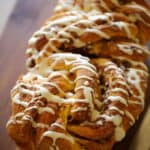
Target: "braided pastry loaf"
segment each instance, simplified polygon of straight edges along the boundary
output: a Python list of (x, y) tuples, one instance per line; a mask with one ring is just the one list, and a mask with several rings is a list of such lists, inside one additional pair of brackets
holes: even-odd
[(11, 92), (12, 104), (12, 114), (7, 124), (7, 129), (8, 133), (15, 142), (20, 150), (106, 150), (111, 150), (116, 142), (121, 141), (125, 136), (127, 131), (136, 121), (144, 108), (145, 93), (149, 74), (144, 61), (149, 55), (149, 51), (143, 44), (149, 40), (150, 26), (150, 14), (148, 9), (140, 4), (130, 1), (108, 0), (104, 2), (104, 0), (61, 0), (58, 5), (54, 14), (39, 31), (35, 32), (29, 41), (27, 52), (28, 57), (27, 62), (28, 72), (20, 77)]

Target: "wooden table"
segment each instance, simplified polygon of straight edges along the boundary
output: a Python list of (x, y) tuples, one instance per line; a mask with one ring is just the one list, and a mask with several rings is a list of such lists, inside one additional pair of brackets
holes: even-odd
[[(15, 83), (16, 80), (18, 76), (22, 73), (26, 72), (25, 65), (25, 58), (26, 60), (25, 52), (27, 44), (27, 42), (29, 38), (36, 29), (40, 28), (43, 23), (47, 18), (51, 16), (54, 7), (57, 1), (53, 0), (39, 0), (35, 1), (31, 0), (19, 0), (12, 14), (11, 15), (6, 27), (3, 35), (0, 41), (0, 94), (1, 98), (0, 105), (0, 149), (3, 150), (11, 150), (15, 149), (14, 143), (12, 141), (8, 136), (6, 132), (5, 127), (7, 121), (9, 117), (11, 112), (10, 99), (10, 90)], [(117, 145), (115, 149), (123, 150), (127, 150), (132, 139), (135, 131), (136, 131), (140, 124), (139, 122), (131, 131), (127, 137), (121, 144)], [(146, 97), (150, 97), (150, 94), (149, 96)]]

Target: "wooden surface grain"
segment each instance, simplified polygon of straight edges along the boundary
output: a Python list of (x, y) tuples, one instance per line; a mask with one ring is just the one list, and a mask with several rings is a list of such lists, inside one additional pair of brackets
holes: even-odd
[(8, 119), (10, 115), (10, 90), (14, 84), (16, 80), (20, 74), (25, 72), (25, 50), (27, 45), (27, 41), (34, 31), (41, 27), (41, 26), (46, 19), (51, 16), (54, 6), (57, 2), (54, 0), (36, 0), (38, 1), (30, 0), (19, 0), (12, 14), (11, 15), (4, 32), (1, 39), (0, 40), (0, 93), (1, 97), (0, 104), (0, 149), (3, 150), (11, 150), (15, 149), (13, 143), (6, 133), (5, 126)]
[[(31, 0), (19, 0), (8, 22), (2, 37), (0, 40), (0, 94), (1, 98), (0, 103), (0, 149), (3, 150), (14, 150), (15, 148), (13, 141), (9, 138), (6, 132), (5, 126), (11, 112), (10, 99), (10, 90), (15, 83), (16, 80), (20, 74), (26, 72), (25, 65), (25, 61), (26, 57), (25, 54), (25, 50), (27, 46), (27, 42), (29, 38), (36, 29), (40, 28), (43, 23), (47, 18), (51, 16), (54, 7), (56, 3), (56, 0), (39, 0), (35, 1)], [(130, 144), (135, 132), (137, 131), (141, 121), (144, 115), (144, 113), (143, 113), (138, 124), (131, 130), (130, 131), (127, 136), (122, 143), (118, 144), (115, 148), (117, 150), (128, 150), (128, 148)], [(150, 95), (146, 96), (150, 98)]]

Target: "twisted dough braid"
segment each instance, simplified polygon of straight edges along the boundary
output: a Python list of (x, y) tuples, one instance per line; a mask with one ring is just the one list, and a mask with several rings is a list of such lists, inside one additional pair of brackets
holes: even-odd
[(129, 128), (134, 125), (144, 108), (145, 90), (146, 92), (148, 77), (148, 70), (144, 62), (146, 58), (150, 55), (148, 48), (144, 44), (149, 41), (150, 27), (150, 12), (148, 7), (145, 7), (143, 2), (139, 0), (134, 1), (128, 0), (64, 0), (60, 0), (52, 17), (48, 19), (42, 28), (33, 34), (28, 44), (27, 55), (27, 66), (28, 72), (20, 77), (11, 92), (12, 106), (12, 115), (7, 124), (7, 129), (8, 133), (15, 142), (20, 150), (26, 150), (82, 150), (111, 150), (114, 144), (122, 140), (125, 136)]
[[(117, 46), (119, 42), (125, 43), (135, 51), (139, 51), (142, 43), (146, 43), (149, 39), (150, 29), (150, 13), (148, 9), (138, 4), (134, 3), (125, 4), (127, 5), (122, 5), (114, 10), (116, 12), (108, 12), (102, 13), (98, 11), (91, 11), (87, 12), (74, 10), (65, 12), (57, 13), (50, 19), (46, 23), (40, 30), (34, 33), (32, 38), (29, 41), (29, 47), (27, 51), (29, 58), (27, 62), (28, 67), (34, 67), (34, 65), (40, 61), (40, 57), (44, 57), (54, 52), (71, 51), (76, 53), (80, 53), (84, 55), (91, 56), (95, 56), (99, 57), (105, 53), (103, 49), (107, 44), (111, 43)], [(123, 47), (120, 46), (115, 53), (125, 52)], [(112, 53), (111, 47), (107, 50), (109, 58)], [(148, 53), (147, 48), (143, 48), (142, 56), (145, 52)], [(141, 56), (141, 54), (138, 55)]]
[(101, 12), (116, 11), (116, 8), (121, 7), (126, 4), (135, 2), (142, 5), (149, 7), (145, 2), (146, 1), (140, 0), (59, 0), (58, 4), (55, 9), (55, 11), (56, 13), (64, 11), (69, 11), (73, 10), (89, 12), (90, 11), (97, 10)]
[(67, 53), (65, 54), (53, 54), (45, 60), (40, 63), (30, 72), (20, 78), (17, 82), (11, 93), (12, 93), (13, 111), (13, 115), (7, 123), (7, 129), (12, 138), (13, 138), (20, 147), (25, 147), (25, 149), (49, 149), (50, 145), (53, 147), (58, 147), (62, 150), (64, 145), (66, 150), (77, 148), (75, 149), (82, 149), (81, 145), (90, 150), (89, 144), (85, 139), (89, 140), (94, 145), (95, 149), (100, 149), (98, 145), (106, 146), (107, 142), (110, 142), (106, 149), (110, 149), (115, 142), (121, 140), (130, 126), (134, 124), (139, 115), (143, 109), (144, 105), (144, 93), (146, 86), (148, 74), (146, 70), (130, 66), (130, 67), (123, 68), (121, 64), (117, 65), (108, 59), (95, 59), (90, 61), (95, 65), (92, 65), (89, 61), (89, 59), (80, 55)]

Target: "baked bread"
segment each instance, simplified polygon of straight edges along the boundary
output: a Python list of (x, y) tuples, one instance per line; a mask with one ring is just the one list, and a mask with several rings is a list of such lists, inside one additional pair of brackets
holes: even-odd
[(108, 59), (94, 59), (89, 62), (89, 59), (80, 55), (67, 53), (61, 53), (59, 54), (54, 54), (44, 60), (40, 63), (30, 72), (20, 78), (17, 82), (11, 93), (12, 97), (12, 105), (13, 115), (7, 123), (7, 130), (11, 136), (21, 148), (28, 149), (41, 149), (48, 150), (50, 146), (68, 150), (71, 149), (82, 149), (82, 147), (91, 150), (94, 146), (96, 150), (100, 147), (106, 147), (106, 149), (110, 149), (115, 142), (120, 140), (125, 137), (126, 132), (135, 122), (144, 107), (144, 94), (146, 87), (148, 75), (147, 71), (139, 67), (137, 68), (131, 66), (127, 68), (121, 67), (121, 61), (119, 66)]
[[(29, 42), (29, 47), (27, 50), (28, 58), (27, 62), (27, 66), (32, 68), (38, 62), (43, 59), (38, 57), (47, 57), (49, 54), (59, 52), (69, 52), (80, 53), (89, 57), (93, 56), (96, 57), (100, 57), (107, 53), (106, 57), (111, 57), (115, 53), (125, 52), (123, 46), (116, 46), (121, 42), (137, 52), (140, 48), (143, 51), (141, 55), (142, 57), (145, 52), (148, 53), (148, 49), (147, 51), (146, 48), (141, 48), (141, 46), (149, 40), (150, 28), (150, 10), (138, 4), (134, 2), (125, 5), (121, 5), (112, 12), (105, 12), (103, 13), (95, 10), (86, 12), (84, 10), (73, 10), (61, 12), (57, 12), (54, 16), (51, 17), (41, 29), (34, 33)], [(107, 45), (110, 47), (105, 51)], [(114, 46), (118, 47), (113, 50)]]
[(121, 7), (122, 7), (127, 4), (132, 3), (136, 3), (144, 6), (150, 8), (148, 4), (147, 4), (145, 0), (104, 0), (106, 1), (102, 0), (59, 0), (58, 4), (55, 9), (56, 14), (57, 13), (60, 12), (76, 10), (79, 11), (83, 11), (87, 12), (95, 10), (97, 10), (101, 12), (107, 12), (116, 11), (116, 8)]
[(54, 14), (39, 31), (35, 32), (29, 41), (27, 52), (27, 66), (28, 72), (24, 75), (20, 76), (15, 85), (11, 91), (12, 107), (12, 114), (7, 123), (7, 131), (10, 136), (15, 142), (19, 150), (58, 150), (109, 150), (113, 149), (113, 145), (117, 142), (121, 141), (125, 136), (129, 128), (135, 124), (144, 108), (144, 102), (148, 79), (149, 76), (147, 67), (144, 63), (145, 59), (150, 55), (148, 49), (144, 44), (149, 41), (150, 25), (150, 20), (149, 9), (145, 7), (141, 1), (131, 1), (108, 0), (104, 2), (104, 0), (60, 0), (57, 6)]

